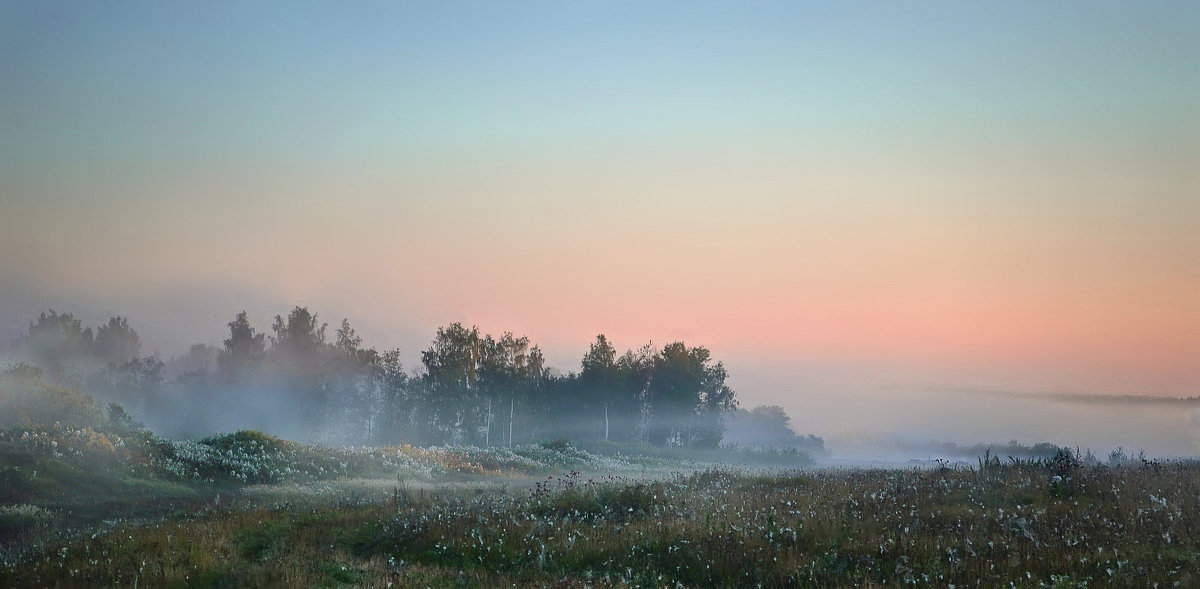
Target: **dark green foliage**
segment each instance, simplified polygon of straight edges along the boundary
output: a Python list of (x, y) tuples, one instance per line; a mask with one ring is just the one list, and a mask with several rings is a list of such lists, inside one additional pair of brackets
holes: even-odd
[(269, 434), (253, 430), (241, 430), (231, 434), (213, 436), (203, 439), (200, 443), (214, 448), (220, 451), (227, 451), (231, 450), (248, 451), (252, 450), (270, 453), (286, 450), (294, 450), (300, 446), (294, 442), (288, 441)]
[(1064, 448), (1059, 448), (1052, 458), (1044, 460), (1048, 469), (1052, 475), (1068, 478), (1073, 475), (1082, 467), (1082, 463), (1078, 457), (1070, 449)]
[(551, 450), (562, 451), (569, 449), (572, 447), (570, 440), (563, 438), (559, 438), (541, 443), (541, 447)]
[(655, 445), (694, 445), (702, 447), (716, 447), (721, 441), (720, 417), (722, 412), (734, 408), (734, 394), (725, 384), (727, 375), (722, 363), (711, 364), (711, 353), (704, 347), (689, 348), (682, 342), (674, 342), (664, 347), (654, 359), (654, 370), (646, 394), (649, 412), (645, 432), (646, 439)]
[(258, 526), (248, 528), (239, 533), (237, 539), (238, 553), (242, 558), (253, 561), (264, 561), (268, 558), (273, 547), (279, 545), (288, 526), (281, 522), (271, 521)]
[(606, 518), (614, 520), (627, 520), (644, 518), (667, 500), (662, 482), (597, 482), (593, 480), (583, 481), (576, 471), (564, 478), (549, 479), (537, 483), (531, 493), (532, 503), (529, 508), (531, 513), (545, 518), (584, 519)]
[[(422, 355), (419, 373), (406, 373), (398, 350), (381, 352), (369, 347), (344, 318), (331, 341), (326, 337), (327, 327), (311, 309), (298, 305), (285, 315), (276, 315), (267, 335), (257, 330), (244, 310), (228, 323), (229, 335), (220, 348), (196, 343), (185, 356), (168, 360), (139, 355), (142, 341), (125, 316), (114, 316), (94, 332), (70, 314), (42, 313), (16, 348), (54, 383), (66, 383), (104, 403), (119, 403), (125, 413), (109, 421), (112, 428), (128, 428), (142, 422), (171, 437), (193, 439), (221, 431), (257, 429), (304, 441), (337, 444), (387, 444), (511, 446), (561, 438), (575, 442), (647, 443), (657, 447), (718, 448), (724, 439), (723, 416), (736, 407), (735, 393), (726, 385), (727, 371), (706, 348), (674, 341), (660, 349), (650, 345), (622, 353), (601, 333), (581, 360), (579, 373), (553, 374), (541, 350), (526, 337), (506, 332), (497, 337), (457, 322), (440, 328)], [(45, 416), (33, 415), (34, 423), (48, 423)]]

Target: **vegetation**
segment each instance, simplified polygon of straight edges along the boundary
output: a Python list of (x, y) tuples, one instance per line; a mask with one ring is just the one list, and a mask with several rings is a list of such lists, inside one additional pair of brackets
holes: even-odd
[[(784, 472), (709, 470), (654, 479), (608, 477), (588, 478), (577, 472), (524, 485), (415, 487), (406, 483), (370, 495), (347, 485), (305, 495), (239, 494), (224, 502), (211, 500), (149, 522), (121, 524), (8, 553), (0, 573), (0, 585), (291, 586), (474, 586), (523, 585), (644, 587), (681, 586), (981, 586), (986, 587), (1195, 586), (1200, 565), (1200, 547), (1193, 531), (1200, 523), (1200, 464), (1192, 462), (1149, 462), (1128, 466), (1087, 465), (1064, 455), (1055, 460), (980, 460), (977, 467), (957, 469)], [(34, 506), (16, 506), (0, 510), (0, 526), (39, 526), (54, 515)]]
[[(1200, 565), (1200, 462), (1157, 462), (1116, 449), (1106, 458), (1047, 444), (943, 446), (947, 454), (979, 454), (974, 464), (905, 470), (797, 470), (825, 451), (820, 438), (795, 435), (780, 407), (736, 410), (722, 367), (703, 349), (676, 344), (618, 355), (601, 335), (585, 356), (580, 373), (554, 378), (525, 338), (483, 336), (458, 324), (443, 328), (424, 357), (425, 372), (407, 376), (392, 353), (364, 349), (346, 322), (328, 345), (314, 316), (299, 308), (286, 320), (278, 317), (270, 343), (239, 315), (222, 350), (194, 346), (192, 353), (215, 362), (215, 373), (190, 372), (141, 407), (168, 407), (166, 394), (186, 394), (253, 412), (255, 398), (232, 401), (228, 391), (271, 391), (369, 427), (372, 446), (327, 446), (293, 441), (250, 428), (191, 440), (164, 438), (138, 423), (117, 403), (102, 404), (68, 384), (72, 378), (135, 388), (162, 381), (165, 364), (139, 357), (136, 333), (117, 317), (93, 334), (68, 315), (44, 314), (25, 340), (55, 351), (37, 365), (17, 364), (0, 373), (0, 586), (501, 586), (925, 586), (994, 587), (1195, 586)], [(507, 397), (512, 414), (520, 403), (544, 402), (555, 415), (600, 408), (608, 419), (580, 429), (514, 420), (507, 425), (537, 432), (519, 440), (493, 425), (494, 411)], [(288, 416), (316, 428), (330, 424), (303, 407)], [(101, 372), (78, 371), (99, 349), (108, 363)], [(441, 443), (413, 445), (408, 437)]]
[[(0, 438), (0, 586), (422, 586), (882, 586), (886, 585), (1063, 587), (1196, 585), (1200, 547), (1191, 531), (1200, 525), (1200, 463), (1151, 461), (1114, 450), (1105, 461), (1058, 447), (1052, 457), (993, 456), (988, 448), (972, 467), (916, 470), (777, 470), (809, 462), (800, 451), (710, 448), (558, 439), (510, 447), (434, 446), (327, 447), (298, 443), (250, 429), (191, 441), (167, 440), (136, 424), (115, 404), (100, 412), (85, 395), (41, 382), (36, 370), (18, 366), (2, 379), (7, 426)], [(773, 465), (774, 469), (751, 470), (714, 466), (717, 462)]]
[[(346, 319), (329, 339), (326, 324), (306, 307), (295, 307), (285, 316), (277, 314), (268, 334), (257, 330), (243, 311), (228, 323), (229, 337), (218, 347), (195, 343), (186, 355), (166, 360), (141, 354), (140, 336), (124, 317), (116, 316), (94, 330), (70, 314), (51, 310), (40, 315), (13, 347), (21, 371), (34, 371), (51, 386), (78, 390), (103, 402), (116, 402), (133, 416), (169, 437), (193, 439), (223, 431), (253, 429), (304, 441), (332, 444), (513, 446), (564, 438), (576, 443), (590, 442), (717, 449), (722, 443), (727, 420), (735, 418), (736, 394), (726, 385), (727, 369), (706, 348), (677, 342), (619, 352), (604, 335), (599, 335), (581, 359), (579, 370), (559, 376), (546, 366), (541, 349), (527, 338), (504, 333), (496, 337), (456, 322), (438, 329), (415, 372), (403, 367), (399, 350), (380, 351), (366, 346)], [(824, 448), (820, 438), (799, 439), (788, 427), (786, 413), (755, 413), (776, 436), (772, 445), (819, 452)]]
[(814, 456), (821, 456), (829, 453), (822, 438), (814, 435), (799, 436), (790, 426), (790, 418), (781, 406), (764, 405), (749, 409), (738, 408), (728, 412), (725, 417), (724, 441), (729, 445), (744, 448), (777, 449), (791, 449), (805, 452)]
[(1064, 449), (1053, 444), (1043, 442), (1031, 445), (1023, 445), (1016, 440), (1012, 440), (1006, 444), (982, 444), (964, 445), (942, 442), (933, 442), (917, 445), (912, 443), (904, 448), (917, 452), (933, 453), (943, 456), (970, 459), (985, 455), (994, 456), (1004, 459), (1012, 458), (1021, 459), (1051, 459)]

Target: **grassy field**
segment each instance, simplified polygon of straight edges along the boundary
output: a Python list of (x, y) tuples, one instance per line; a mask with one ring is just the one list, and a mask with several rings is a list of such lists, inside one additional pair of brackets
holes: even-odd
[(1018, 462), (981, 459), (971, 467), (900, 470), (733, 470), (655, 458), (606, 457), (561, 444), (504, 449), (444, 448), (333, 449), (295, 444), (251, 431), (194, 442), (170, 442), (138, 429), (121, 433), (53, 428), (0, 434), (0, 539), (3, 545), (0, 586), (365, 586), (369, 587), (442, 586), (679, 587), (722, 586), (1193, 587), (1200, 584), (1200, 463), (1126, 461), (1119, 466), (1085, 465), (1067, 453), (1052, 460)]

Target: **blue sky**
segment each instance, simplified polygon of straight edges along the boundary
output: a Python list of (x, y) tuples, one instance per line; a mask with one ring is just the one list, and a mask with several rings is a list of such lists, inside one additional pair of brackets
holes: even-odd
[(436, 2), (337, 5), (130, 3), (117, 4), (5, 3), (3, 68), (7, 87), (3, 110), (11, 134), (4, 160), (37, 163), (72, 155), (85, 162), (134, 162), (141, 167), (160, 160), (212, 162), (241, 158), (340, 160), (477, 156), (502, 148), (523, 153), (596, 145), (617, 149), (631, 142), (677, 143), (768, 142), (787, 147), (869, 142), (929, 149), (968, 130), (1009, 142), (1026, 140), (1032, 126), (1052, 140), (1122, 138), (1133, 141), (1149, 127), (1193, 125), (1196, 86), (1195, 9), (1187, 3), (1141, 7), (1125, 3), (940, 3), (734, 4), (498, 3), (485, 5)]
[[(599, 330), (629, 347), (680, 338), (710, 347), (730, 364), (735, 386), (749, 401), (795, 403), (796, 366), (812, 367), (811, 388), (856, 403), (871, 399), (878, 382), (915, 389), (934, 383), (987, 388), (1195, 394), (1200, 337), (1200, 176), (1200, 5), (1191, 2), (461, 3), (5, 2), (0, 2), (0, 315), (0, 340), (14, 338), (38, 310), (52, 305), (98, 323), (113, 313), (127, 314), (155, 349), (174, 354), (197, 338), (216, 343), (227, 320), (246, 307), (261, 325), (293, 304), (310, 304), (332, 321), (348, 315), (375, 346), (401, 346), (413, 359), (438, 325), (457, 320), (528, 334), (565, 370)], [(830, 400), (831, 416), (856, 413)]]

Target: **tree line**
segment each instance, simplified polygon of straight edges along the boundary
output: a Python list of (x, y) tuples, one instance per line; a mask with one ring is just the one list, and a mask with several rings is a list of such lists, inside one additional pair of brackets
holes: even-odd
[[(277, 315), (267, 332), (256, 328), (242, 311), (228, 323), (228, 336), (220, 345), (194, 344), (185, 355), (167, 360), (141, 354), (141, 338), (124, 317), (114, 317), (93, 331), (69, 313), (42, 312), (14, 344), (14, 355), (63, 385), (77, 387), (102, 400), (118, 402), (132, 414), (170, 435), (193, 436), (247, 426), (301, 439), (341, 443), (383, 443), (507, 445), (550, 439), (709, 448), (721, 445), (728, 416), (738, 416), (736, 393), (727, 385), (728, 371), (706, 348), (674, 342), (658, 347), (650, 344), (620, 352), (604, 334), (596, 336), (575, 370), (560, 375), (548, 369), (540, 347), (509, 332), (495, 336), (457, 322), (439, 328), (414, 371), (402, 365), (400, 351), (369, 348), (346, 319), (329, 335), (328, 325), (306, 307), (297, 306), (285, 315)], [(787, 416), (780, 411), (739, 412), (766, 420), (763, 431), (786, 424)]]

